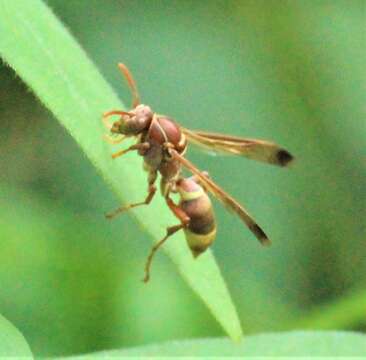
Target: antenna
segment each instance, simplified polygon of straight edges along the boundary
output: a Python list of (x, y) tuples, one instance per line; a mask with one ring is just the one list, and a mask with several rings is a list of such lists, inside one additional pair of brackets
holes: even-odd
[(118, 66), (120, 70), (126, 79), (132, 94), (133, 99), (132, 104), (133, 108), (140, 104), (140, 100), (139, 95), (136, 84), (132, 75), (127, 67), (127, 66), (122, 63), (119, 63)]

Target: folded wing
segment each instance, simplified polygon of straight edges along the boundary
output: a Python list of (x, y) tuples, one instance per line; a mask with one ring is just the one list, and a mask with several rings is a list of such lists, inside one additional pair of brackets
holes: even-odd
[(293, 160), (293, 156), (286, 150), (274, 143), (266, 141), (254, 139), (249, 139), (215, 133), (200, 131), (195, 131), (184, 128), (182, 128), (183, 133), (185, 134), (189, 142), (213, 152), (243, 156), (250, 159), (267, 163), (284, 167), (288, 165)]
[(187, 169), (198, 178), (201, 185), (207, 190), (211, 193), (228, 209), (236, 213), (258, 240), (260, 241), (262, 245), (270, 245), (270, 241), (267, 236), (264, 232), (255, 221), (243, 207), (234, 199), (228, 194), (209, 178), (201, 172), (188, 160), (182, 156), (177, 152), (171, 148), (170, 154), (174, 160), (178, 161)]

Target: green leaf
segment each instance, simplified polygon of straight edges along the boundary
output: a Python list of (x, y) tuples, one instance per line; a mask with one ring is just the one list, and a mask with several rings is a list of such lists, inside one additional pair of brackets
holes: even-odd
[(20, 356), (33, 357), (32, 353), (26, 341), (23, 336), (10, 322), (0, 315), (0, 357), (7, 356)]
[[(102, 135), (105, 131), (101, 122), (101, 114), (107, 110), (124, 107), (81, 48), (47, 7), (40, 0), (20, 0), (14, 1), (0, 0), (0, 53), (5, 62), (9, 64), (70, 133), (120, 199), (129, 202), (139, 200), (145, 196), (146, 177), (141, 168), (141, 157), (130, 155), (118, 161), (111, 161), (111, 146), (102, 140)], [(240, 323), (229, 293), (212, 253), (209, 251), (194, 261), (186, 245), (183, 235), (179, 234), (167, 242), (164, 249), (177, 267), (179, 272), (191, 287), (204, 302), (232, 339), (239, 339), (242, 334)], [(149, 208), (139, 209), (133, 213), (138, 222), (142, 224), (156, 242), (165, 235), (166, 227), (177, 223), (162, 200), (157, 198)], [(152, 281), (159, 281), (153, 276)]]
[(240, 357), (247, 356), (326, 356), (366, 356), (366, 336), (361, 334), (349, 332), (323, 332), (319, 331), (311, 332), (296, 331), (292, 332), (275, 334), (265, 334), (247, 337), (240, 344), (235, 344), (224, 338), (195, 340), (176, 341), (172, 342), (122, 350), (105, 351), (96, 353), (73, 357), (78, 359), (87, 358), (108, 358), (114, 356), (150, 356), (213, 356), (217, 357), (230, 356), (236, 356)]
[(355, 290), (335, 300), (324, 305), (317, 306), (311, 311), (295, 321), (290, 322), (288, 325), (289, 328), (323, 329), (351, 328), (364, 320), (365, 316), (366, 300), (366, 290), (363, 289), (359, 290)]

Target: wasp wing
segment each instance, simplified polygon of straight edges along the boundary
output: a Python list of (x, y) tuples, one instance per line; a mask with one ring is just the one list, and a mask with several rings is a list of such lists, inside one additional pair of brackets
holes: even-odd
[(184, 128), (181, 128), (188, 141), (196, 145), (217, 153), (223, 153), (242, 156), (250, 159), (259, 161), (280, 166), (286, 166), (293, 160), (293, 156), (286, 150), (274, 143), (266, 141), (254, 139), (249, 139), (233, 136), (215, 133), (200, 131), (195, 131)]
[(222, 189), (214, 182), (197, 169), (191, 162), (182, 156), (174, 150), (170, 150), (170, 153), (173, 159), (179, 161), (181, 164), (198, 178), (201, 185), (211, 193), (228, 209), (236, 213), (260, 242), (263, 245), (270, 245), (270, 241), (267, 236), (247, 211), (233, 198)]

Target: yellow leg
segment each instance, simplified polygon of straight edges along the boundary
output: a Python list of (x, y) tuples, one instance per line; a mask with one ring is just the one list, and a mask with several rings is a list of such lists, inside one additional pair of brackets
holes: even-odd
[(119, 144), (127, 137), (123, 136), (119, 136), (114, 138), (113, 136), (105, 134), (106, 135), (103, 135), (104, 140), (108, 142), (108, 143), (113, 145), (118, 144)]
[(123, 155), (130, 151), (139, 150), (148, 150), (150, 146), (150, 144), (146, 142), (142, 143), (138, 143), (133, 145), (126, 149), (121, 150), (113, 154), (112, 153), (112, 158), (114, 159)]

